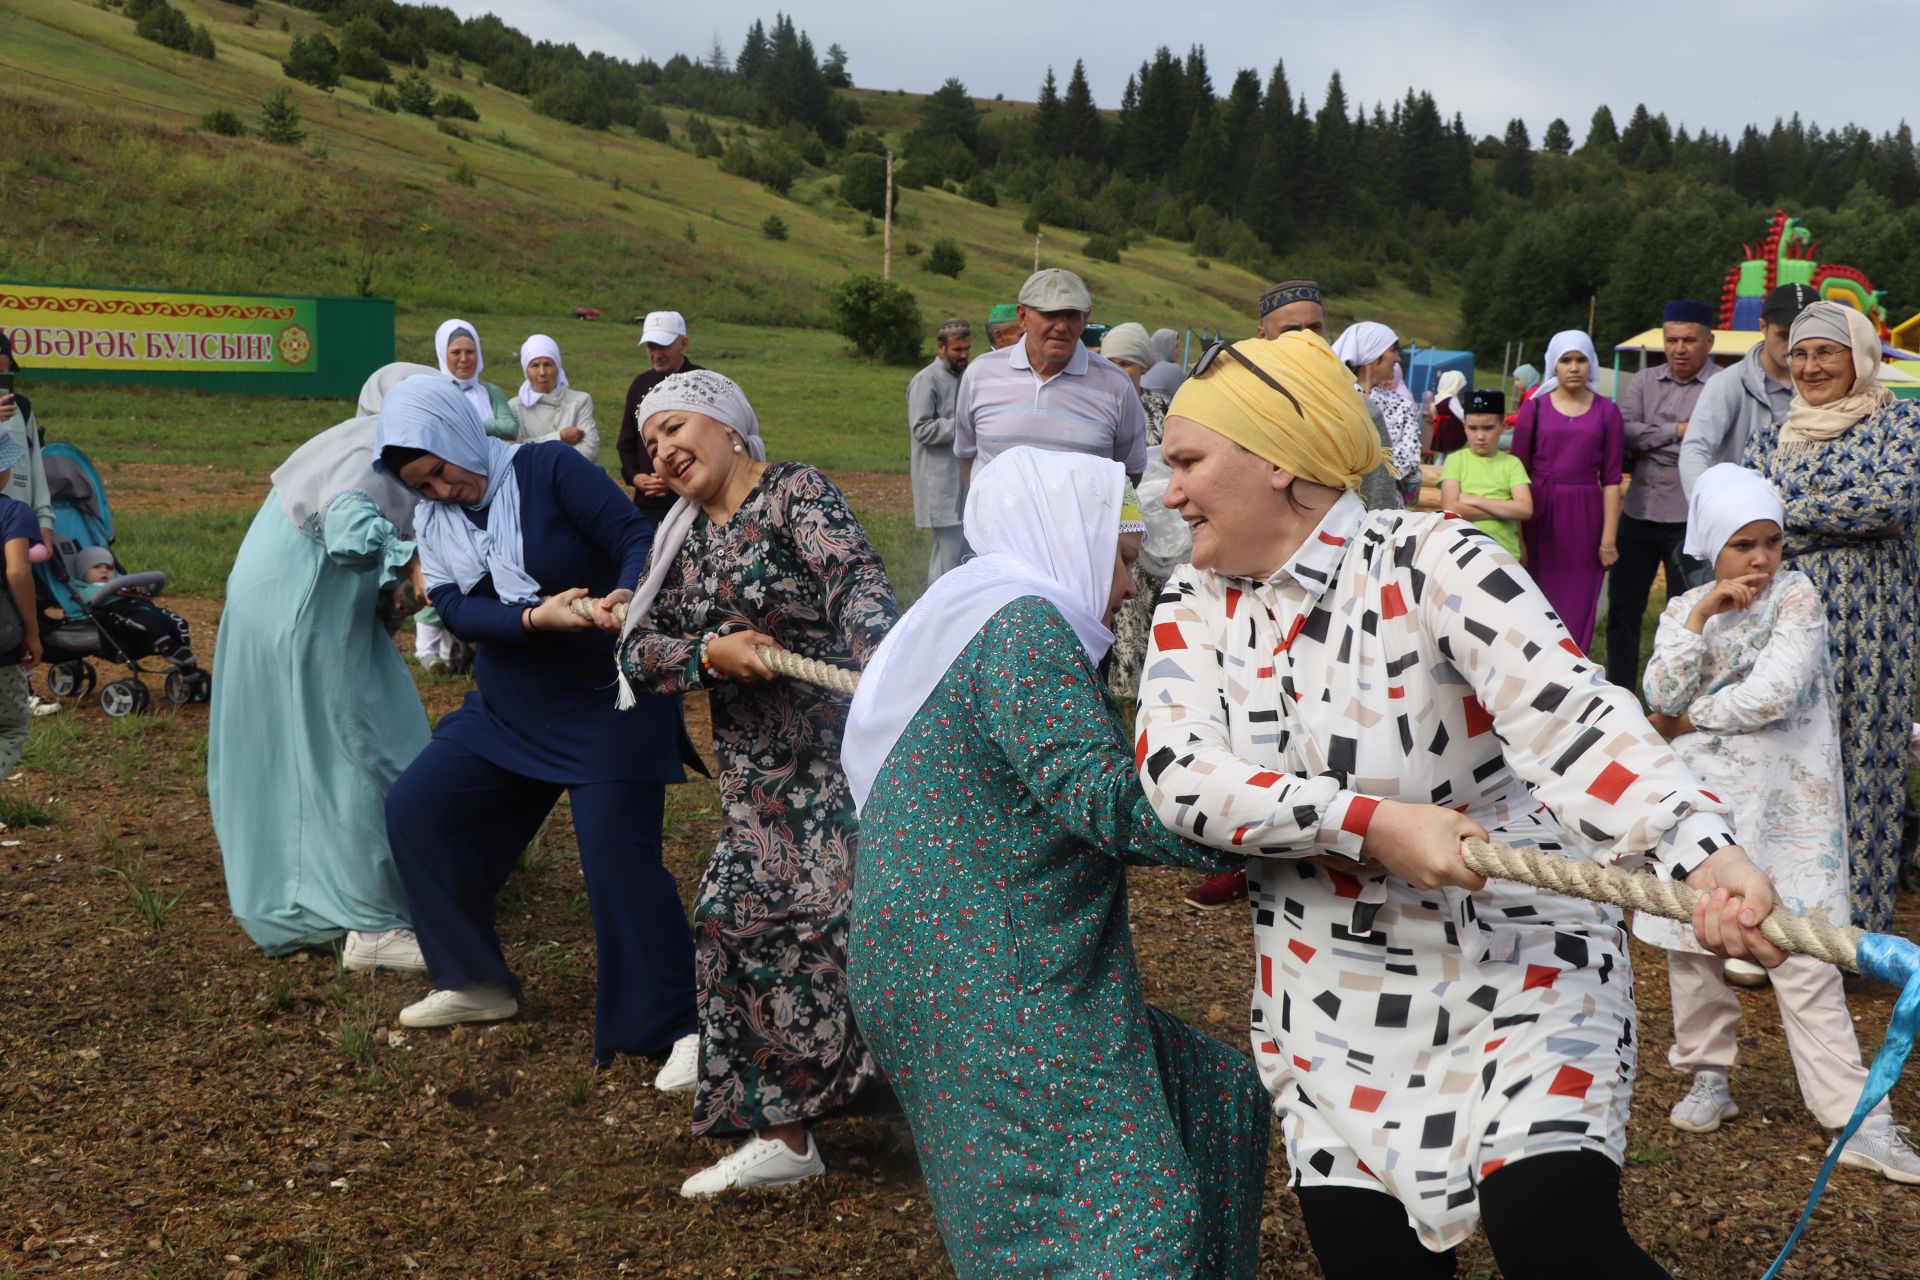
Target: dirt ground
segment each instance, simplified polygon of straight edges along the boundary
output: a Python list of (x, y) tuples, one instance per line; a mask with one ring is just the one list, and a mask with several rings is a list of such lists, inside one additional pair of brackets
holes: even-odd
[[(521, 1017), (492, 1027), (401, 1033), (392, 1015), (426, 988), (416, 976), (344, 974), (329, 952), (266, 960), (231, 922), (204, 789), (205, 708), (168, 709), (113, 724), (91, 703), (55, 718), (0, 798), (30, 797), (50, 809), (51, 823), (0, 832), (0, 1277), (110, 1275), (182, 1277), (937, 1277), (949, 1274), (904, 1122), (897, 1115), (828, 1123), (818, 1132), (829, 1175), (797, 1189), (695, 1205), (676, 1195), (680, 1181), (721, 1154), (720, 1144), (688, 1136), (686, 1100), (650, 1088), (657, 1062), (624, 1060), (598, 1073), (589, 1066), (594, 950), (568, 815), (563, 805), (503, 896), (501, 934), (527, 989)], [(1624, 1195), (1631, 1229), (1677, 1277), (1757, 1277), (1797, 1217), (1825, 1144), (1798, 1099), (1771, 996), (1750, 992), (1736, 1090), (1746, 1114), (1712, 1136), (1681, 1135), (1664, 1118), (1686, 1083), (1664, 1066), (1671, 1037), (1660, 954), (1636, 945), (1644, 1049)], [(1180, 905), (1184, 875), (1135, 871), (1132, 919), (1149, 997), (1240, 1049), (1251, 979), (1249, 922), (1239, 910), (1202, 915)], [(1920, 1276), (1920, 1190), (1841, 1170), (1786, 1275), (1886, 1278)], [(1276, 1143), (1266, 1191), (1262, 1277), (1313, 1277), (1314, 1269)], [(688, 899), (718, 828), (713, 789), (699, 782), (672, 793), (667, 859)], [(1862, 988), (1852, 1003), (1869, 1050), (1891, 1016), (1891, 992)], [(430, 715), (458, 704), (464, 680), (420, 677)], [(176, 599), (208, 653), (217, 603)], [(1477, 1241), (1464, 1253), (1461, 1276), (1498, 1275)], [(1920, 1092), (1909, 1082), (1894, 1097), (1901, 1117), (1920, 1115)], [(1911, 935), (1920, 911), (1903, 899), (1900, 928)], [(693, 702), (694, 738), (706, 742), (704, 707)]]

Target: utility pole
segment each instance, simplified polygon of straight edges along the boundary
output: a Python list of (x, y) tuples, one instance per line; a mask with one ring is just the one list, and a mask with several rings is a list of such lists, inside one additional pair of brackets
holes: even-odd
[(890, 280), (891, 256), (891, 233), (893, 194), (893, 153), (889, 150), (886, 155), (886, 181), (884, 201), (883, 242), (883, 280)]
[(1034, 271), (1037, 272), (1040, 270), (1042, 232), (1036, 231), (1034, 246)]

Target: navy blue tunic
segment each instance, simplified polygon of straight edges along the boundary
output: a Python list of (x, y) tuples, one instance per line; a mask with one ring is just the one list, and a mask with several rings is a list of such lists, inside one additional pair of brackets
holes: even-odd
[[(521, 607), (500, 602), (488, 577), (466, 592), (446, 583), (430, 591), (431, 602), (453, 634), (476, 645), (476, 691), (438, 724), (436, 736), (455, 741), (499, 767), (531, 779), (569, 785), (615, 781), (682, 783), (678, 699), (641, 694), (635, 708), (616, 710), (615, 636), (595, 629), (571, 633), (525, 632)], [(519, 488), (525, 567), (545, 596), (583, 586), (595, 597), (637, 584), (646, 564), (653, 529), (609, 477), (565, 443), (549, 442), (516, 447), (512, 461)], [(465, 511), (466, 517), (484, 529), (487, 511)]]

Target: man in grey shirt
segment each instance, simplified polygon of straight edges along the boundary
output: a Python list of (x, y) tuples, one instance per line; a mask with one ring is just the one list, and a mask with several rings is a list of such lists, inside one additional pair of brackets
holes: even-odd
[(1129, 479), (1137, 484), (1145, 467), (1145, 412), (1130, 377), (1111, 361), (1087, 349), (1080, 340), (1093, 302), (1084, 280), (1065, 269), (1051, 268), (1033, 273), (1019, 291), (1017, 308), (1024, 335), (1021, 341), (971, 361), (960, 385), (955, 412), (954, 455), (961, 460), (968, 476), (1006, 450), (1020, 446), (1085, 453), (1122, 462)]
[(1664, 565), (1669, 596), (1685, 591), (1694, 568), (1682, 551), (1687, 521), (1687, 504), (1677, 469), (1679, 451), (1696, 404), (1718, 367), (1711, 363), (1713, 312), (1707, 304), (1693, 301), (1668, 302), (1662, 323), (1666, 363), (1636, 372), (1619, 402), (1632, 473), (1617, 530), (1618, 559), (1608, 575), (1607, 679), (1637, 693), (1640, 681), (1641, 629), (1654, 578)]
[(933, 542), (927, 585), (959, 565), (966, 551), (962, 525), (963, 487), (960, 462), (954, 457), (955, 410), (962, 374), (969, 361), (972, 343), (970, 324), (956, 317), (938, 326), (936, 359), (912, 378), (907, 391), (911, 483), (916, 526), (931, 531)]
[(1683, 490), (1690, 499), (1693, 486), (1707, 469), (1721, 462), (1744, 465), (1745, 445), (1754, 427), (1762, 423), (1780, 424), (1785, 420), (1794, 392), (1786, 362), (1791, 324), (1804, 308), (1819, 299), (1816, 290), (1805, 284), (1788, 284), (1774, 289), (1766, 298), (1762, 313), (1762, 341), (1701, 393), (1679, 451), (1678, 467)]

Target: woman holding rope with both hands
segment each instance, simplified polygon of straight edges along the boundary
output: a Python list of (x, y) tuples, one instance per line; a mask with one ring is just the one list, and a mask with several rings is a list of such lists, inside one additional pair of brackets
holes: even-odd
[(767, 463), (756, 416), (737, 384), (701, 369), (672, 375), (649, 392), (639, 409), (646, 450), (679, 500), (661, 524), (647, 572), (631, 601), (618, 650), (622, 704), (640, 692), (708, 690), (726, 833), (703, 876), (694, 908), (699, 1029), (698, 1045), (678, 1046), (657, 1087), (693, 1090), (695, 1135), (745, 1134), (736, 1151), (686, 1180), (681, 1194), (701, 1198), (737, 1188), (788, 1184), (825, 1172), (809, 1123), (848, 1108), (881, 1074), (853, 1023), (844, 968), (857, 822), (839, 756), (848, 713), (845, 699), (797, 681), (775, 680), (756, 649), (773, 645), (844, 667), (864, 667), (898, 615), (884, 568), (838, 490), (817, 469), (793, 462)]
[(1281, 1121), (1293, 1183), (1326, 1276), (1451, 1277), (1454, 1248), (1483, 1224), (1504, 1276), (1624, 1279), (1666, 1274), (1629, 1238), (1618, 1206), (1637, 1041), (1627, 948), (1618, 910), (1481, 878), (1463, 863), (1460, 842), (1471, 835), (1639, 866), (1711, 891), (1696, 911), (1695, 932), (1708, 949), (1776, 964), (1783, 958), (1756, 930), (1774, 902), (1770, 882), (1734, 843), (1723, 804), (1678, 761), (1633, 699), (1580, 653), (1527, 573), (1491, 539), (1453, 515), (1365, 511), (1352, 490), (1381, 452), (1349, 373), (1315, 334), (1211, 348), (1171, 404), (1163, 450), (1173, 474), (1165, 499), (1193, 528), (1194, 556), (1162, 592), (1141, 692), (1137, 752), (1145, 792), (1164, 823), (1192, 840), (1247, 855), (1258, 962), (1251, 1031), (1255, 1059)]

